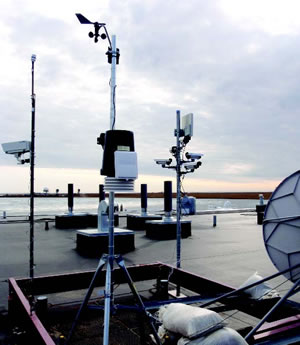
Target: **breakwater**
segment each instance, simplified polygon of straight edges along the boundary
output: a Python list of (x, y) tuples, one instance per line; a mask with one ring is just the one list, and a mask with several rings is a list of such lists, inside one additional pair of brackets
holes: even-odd
[[(272, 193), (273, 192), (190, 192), (185, 194), (192, 196), (198, 199), (242, 199), (259, 200), (259, 194), (263, 195), (265, 199), (269, 199)], [(64, 198), (68, 197), (68, 193), (35, 193), (35, 197), (46, 198)], [(0, 198), (20, 198), (24, 197), (26, 198), (30, 197), (30, 193), (1, 193)], [(99, 193), (74, 193), (74, 197), (79, 198), (99, 198)], [(116, 197), (129, 198), (140, 198), (140, 193), (116, 193)], [(148, 198), (164, 198), (164, 193), (162, 192), (148, 192)], [(176, 193), (173, 193), (173, 198), (176, 198)]]

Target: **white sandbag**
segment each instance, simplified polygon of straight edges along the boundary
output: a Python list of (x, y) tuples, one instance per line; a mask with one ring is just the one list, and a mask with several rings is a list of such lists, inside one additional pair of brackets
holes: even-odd
[(159, 319), (163, 324), (166, 329), (172, 332), (181, 334), (185, 337), (191, 338), (209, 333), (224, 326), (224, 321), (216, 312), (203, 308), (191, 306), (180, 303), (171, 303), (171, 304), (163, 306), (160, 308), (158, 313)]
[(230, 328), (225, 327), (220, 329), (219, 329), (205, 336), (200, 337), (196, 339), (192, 340), (183, 337), (178, 340), (177, 345), (248, 345), (248, 344), (239, 333), (234, 330)]
[[(244, 291), (247, 294), (251, 296), (251, 298), (258, 300), (259, 299), (263, 299), (270, 298), (279, 297), (279, 293), (266, 284), (267, 283), (262, 283), (260, 284), (255, 286)], [(248, 278), (239, 288), (241, 288), (259, 281), (263, 279), (262, 277), (255, 272), (255, 273)]]
[(157, 333), (160, 339), (163, 340), (165, 337), (167, 333), (167, 332), (166, 328), (162, 325), (160, 327), (159, 325), (158, 331)]

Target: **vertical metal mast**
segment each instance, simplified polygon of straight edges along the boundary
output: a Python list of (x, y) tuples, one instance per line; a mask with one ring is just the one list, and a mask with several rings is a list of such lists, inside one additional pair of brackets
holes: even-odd
[[(114, 191), (109, 191), (109, 227), (108, 250), (109, 254), (108, 257), (108, 262), (106, 274), (105, 300), (104, 319), (104, 324), (103, 345), (109, 345), (109, 333), (110, 311), (113, 301), (112, 285), (111, 281), (114, 268), (113, 266), (114, 264), (114, 198), (115, 194)], [(116, 35), (112, 35), (112, 42), (111, 51), (112, 55), (111, 70), (111, 78), (110, 82), (111, 90), (111, 96), (110, 119), (110, 129), (113, 130), (115, 123), (115, 99), (116, 77)]]
[(34, 53), (31, 57), (32, 67), (32, 87), (31, 100), (32, 104), (31, 115), (31, 140), (30, 163), (30, 261), (29, 266), (30, 272), (30, 277), (33, 284), (34, 274), (34, 167), (35, 161), (34, 163), (35, 157), (35, 105), (34, 82), (34, 64), (36, 60), (36, 56)]
[(115, 125), (115, 117), (116, 113), (115, 104), (115, 99), (116, 79), (116, 53), (117, 55), (116, 46), (116, 35), (112, 35), (111, 45), (112, 53), (111, 72), (111, 78), (110, 82), (111, 90), (111, 96), (110, 115), (110, 129), (113, 130)]
[(177, 188), (177, 207), (176, 211), (177, 215), (177, 254), (176, 267), (179, 268), (181, 267), (181, 162), (180, 155), (181, 151), (180, 138), (180, 112), (178, 109), (176, 112), (177, 129), (176, 132), (176, 166)]
[[(182, 206), (181, 199), (181, 176), (185, 175), (185, 174), (194, 172), (194, 170), (201, 166), (201, 162), (196, 162), (196, 160), (200, 160), (203, 154), (190, 154), (186, 153), (185, 156), (187, 160), (184, 159), (182, 150), (183, 150), (191, 138), (193, 130), (193, 115), (192, 113), (185, 115), (183, 119), (184, 127), (185, 128), (181, 129), (181, 115), (180, 110), (176, 110), (176, 128), (174, 134), (176, 138), (176, 146), (172, 146), (170, 150), (171, 154), (175, 157), (176, 161), (176, 165), (170, 165), (172, 158), (168, 160), (162, 159), (164, 160), (155, 159), (157, 164), (161, 164), (163, 168), (174, 169), (176, 172), (177, 189), (176, 196), (176, 216), (177, 214), (176, 221), (177, 226), (176, 229), (176, 266), (178, 269), (181, 268), (181, 234), (182, 230), (181, 221), (181, 210)], [(177, 296), (181, 295), (180, 294), (180, 286), (181, 285), (177, 284)], [(180, 169), (184, 165), (184, 170)], [(180, 140), (181, 136), (184, 139)]]
[[(115, 191), (118, 190), (116, 185), (109, 186), (109, 178), (106, 174), (105, 186), (109, 192), (109, 227), (108, 250), (109, 253), (102, 256), (87, 293), (84, 299), (73, 323), (65, 344), (68, 345), (78, 322), (82, 311), (86, 306), (94, 288), (95, 281), (105, 264), (107, 265), (106, 270), (104, 313), (104, 320), (103, 345), (109, 345), (109, 332), (110, 310), (114, 308), (114, 296), (112, 286), (113, 267), (115, 259), (120, 268), (123, 270), (130, 288), (140, 306), (144, 316), (148, 318), (151, 327), (157, 344), (161, 345), (161, 341), (157, 334), (156, 329), (152, 321), (149, 317), (148, 313), (125, 266), (123, 258), (119, 255), (114, 255), (114, 201)], [(110, 126), (110, 131), (114, 130), (116, 117), (115, 100), (116, 78), (116, 63), (118, 65), (119, 51), (116, 47), (116, 36), (113, 34), (111, 42), (104, 23), (91, 22), (81, 14), (77, 13), (76, 15), (81, 24), (93, 24), (95, 29), (94, 33), (90, 31), (89, 37), (94, 38), (95, 43), (98, 43), (98, 37), (109, 40), (110, 45), (106, 54), (108, 57), (108, 62), (111, 63), (111, 76), (110, 85), (111, 89)], [(103, 27), (106, 33), (99, 35), (99, 31)], [(111, 180), (116, 180), (118, 180), (111, 176)]]

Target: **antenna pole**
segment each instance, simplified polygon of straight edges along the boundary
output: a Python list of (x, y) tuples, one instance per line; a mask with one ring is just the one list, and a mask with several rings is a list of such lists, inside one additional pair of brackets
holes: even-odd
[[(113, 269), (114, 255), (114, 198), (115, 194), (114, 191), (109, 191), (109, 223), (108, 246), (108, 250), (109, 252), (108, 257), (106, 279), (105, 293), (104, 324), (103, 341), (103, 345), (109, 345), (109, 334), (110, 312), (114, 297), (113, 296), (111, 283), (114, 267)], [(116, 47), (116, 35), (112, 35), (112, 50), (111, 73), (111, 78), (110, 82), (111, 86), (111, 95), (110, 118), (110, 129), (113, 130), (115, 125), (115, 100), (116, 78), (116, 58), (117, 54)]]
[(116, 88), (116, 58), (117, 54), (116, 45), (116, 35), (112, 35), (112, 42), (111, 40), (112, 48), (111, 46), (112, 52), (111, 72), (111, 78), (110, 82), (111, 90), (111, 96), (110, 115), (110, 129), (113, 130), (115, 126), (116, 114), (115, 90)]
[[(113, 273), (115, 260), (125, 275), (129, 286), (132, 292), (141, 308), (141, 310), (147, 318), (150, 324), (157, 345), (161, 345), (161, 342), (154, 325), (143, 303), (125, 266), (123, 258), (119, 255), (114, 255), (114, 207), (115, 185), (109, 193), (109, 221), (108, 254), (103, 254), (100, 261), (85, 298), (77, 314), (72, 326), (65, 344), (68, 345), (80, 317), (82, 311), (86, 306), (94, 288), (95, 282), (98, 275), (106, 263), (105, 297), (104, 310), (104, 320), (103, 345), (109, 345), (109, 331), (110, 313), (111, 309), (115, 310), (114, 301), (114, 296), (112, 286)], [(110, 121), (110, 130), (114, 130), (116, 117), (115, 100), (116, 78), (116, 65), (119, 59), (119, 51), (116, 47), (116, 36), (113, 34), (111, 42), (104, 24), (92, 23), (90, 21), (80, 14), (76, 14), (81, 24), (94, 24), (95, 28), (95, 35), (92, 31), (88, 36), (92, 38), (95, 37), (95, 43), (99, 35), (99, 24), (104, 27), (105, 33), (99, 36), (103, 39), (108, 38), (110, 45), (106, 54), (108, 57), (108, 63), (111, 63), (111, 78), (110, 82), (111, 92)]]
[[(177, 125), (176, 132), (176, 169), (177, 189), (176, 198), (177, 202), (176, 213), (176, 235), (177, 249), (177, 253), (176, 266), (178, 269), (181, 268), (181, 161), (180, 154), (181, 156), (180, 134), (180, 112), (178, 109), (176, 112), (176, 121)], [(180, 297), (180, 286), (181, 285), (177, 284), (176, 291), (176, 295)]]
[(30, 261), (29, 265), (31, 282), (31, 286), (33, 289), (34, 269), (34, 182), (35, 148), (35, 99), (36, 101), (34, 90), (34, 64), (36, 60), (36, 55), (33, 54), (31, 57), (32, 67), (32, 86), (31, 101), (32, 105), (31, 114), (31, 139), (30, 162)]
[(181, 163), (180, 154), (181, 150), (180, 141), (180, 112), (178, 109), (176, 112), (177, 127), (176, 134), (176, 166), (177, 188), (177, 211), (176, 209), (177, 217), (177, 254), (176, 267), (179, 268), (181, 267)]

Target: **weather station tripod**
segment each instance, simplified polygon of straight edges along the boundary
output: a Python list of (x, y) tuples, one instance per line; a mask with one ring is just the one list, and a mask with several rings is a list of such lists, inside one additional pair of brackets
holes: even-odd
[(105, 291), (104, 296), (105, 300), (104, 305), (104, 322), (103, 345), (109, 345), (109, 328), (111, 312), (119, 308), (114, 304), (114, 298), (112, 290), (112, 275), (114, 268), (114, 261), (119, 266), (125, 277), (131, 291), (137, 303), (139, 308), (137, 308), (149, 323), (149, 325), (153, 332), (153, 335), (157, 344), (161, 345), (154, 323), (154, 319), (151, 314), (147, 311), (143, 302), (126, 267), (122, 255), (114, 255), (114, 207), (113, 209), (114, 201), (114, 192), (110, 192), (109, 197), (109, 221), (108, 254), (103, 254), (99, 261), (97, 268), (89, 286), (88, 290), (74, 320), (65, 344), (68, 345), (78, 324), (81, 315), (84, 309), (86, 309), (87, 305), (95, 287), (95, 284), (105, 265), (106, 265), (106, 270)]
[[(104, 297), (104, 314), (103, 335), (103, 345), (109, 345), (109, 339), (110, 317), (112, 311), (116, 311), (119, 308), (126, 309), (126, 306), (114, 305), (114, 296), (112, 286), (112, 277), (114, 269), (114, 262), (118, 265), (120, 269), (123, 273), (137, 304), (134, 308), (143, 315), (148, 323), (157, 345), (162, 345), (154, 324), (155, 320), (153, 316), (147, 311), (143, 302), (125, 265), (124, 260), (121, 255), (115, 255), (114, 250), (114, 198), (116, 189), (115, 182), (120, 183), (122, 188), (127, 187), (129, 191), (133, 186), (129, 180), (119, 182), (118, 179), (107, 177), (105, 188), (109, 193), (109, 215), (108, 238), (108, 254), (103, 254), (99, 262), (86, 294), (74, 320), (65, 343), (65, 345), (69, 344), (80, 319), (81, 314), (88, 306), (89, 301), (102, 270), (106, 265), (106, 273)], [(104, 23), (92, 22), (81, 14), (77, 13), (76, 15), (81, 24), (90, 24), (94, 26), (94, 32), (89, 32), (89, 37), (94, 39), (94, 42), (97, 43), (99, 38), (104, 40), (107, 38), (109, 43), (109, 47), (106, 54), (108, 57), (108, 63), (111, 64), (111, 75), (110, 86), (111, 90), (110, 119), (110, 129), (114, 132), (115, 122), (115, 100), (116, 78), (116, 65), (119, 59), (119, 49), (116, 48), (116, 36), (114, 35), (110, 38)], [(101, 34), (99, 33), (101, 29), (105, 31)], [(132, 306), (127, 306), (127, 308), (133, 309)], [(104, 173), (101, 175), (111, 176)], [(113, 184), (109, 187), (109, 182)], [(102, 305), (100, 308), (103, 310)]]
[(162, 344), (158, 336), (154, 323), (154, 319), (151, 314), (147, 311), (143, 302), (126, 267), (122, 255), (114, 255), (114, 227), (113, 223), (114, 219), (114, 211), (112, 206), (114, 205), (114, 192), (110, 192), (109, 197), (109, 243), (108, 248), (109, 254), (105, 254), (101, 257), (98, 265), (87, 292), (74, 320), (72, 326), (65, 344), (68, 345), (78, 324), (81, 315), (83, 311), (87, 306), (91, 296), (95, 287), (95, 284), (105, 265), (106, 265), (105, 297), (104, 308), (104, 322), (103, 345), (109, 345), (109, 335), (110, 313), (118, 308), (114, 303), (114, 298), (112, 290), (112, 275), (114, 267), (114, 261), (119, 266), (124, 275), (132, 293), (139, 307), (137, 308), (149, 323), (149, 325), (153, 332), (153, 335), (158, 345)]

